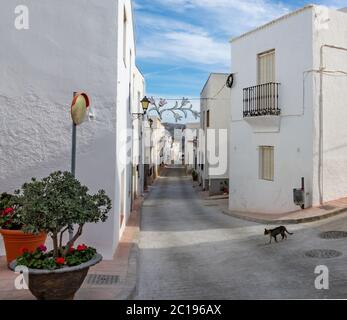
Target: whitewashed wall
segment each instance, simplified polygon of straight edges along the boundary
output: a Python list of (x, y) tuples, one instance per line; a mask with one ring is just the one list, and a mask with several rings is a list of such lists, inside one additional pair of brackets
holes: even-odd
[[(134, 29), (133, 30), (134, 23), (132, 13), (132, 6), (130, 0), (118, 0), (118, 21), (120, 21), (118, 30), (119, 34), (118, 40), (117, 67), (119, 76), (117, 83), (117, 136), (118, 134), (117, 165), (120, 178), (123, 171), (125, 179), (124, 191), (121, 190), (121, 184), (117, 185), (116, 189), (120, 191), (120, 195), (124, 194), (124, 208), (121, 208), (123, 202), (121, 201), (118, 207), (120, 212), (125, 214), (125, 219), (121, 227), (120, 237), (125, 229), (126, 223), (130, 216), (132, 199), (131, 196), (132, 166), (131, 162), (132, 158), (132, 146), (131, 139), (133, 139), (131, 130), (132, 128), (132, 114), (133, 95), (132, 95), (134, 84), (133, 75), (136, 71), (135, 57), (136, 55)], [(124, 10), (126, 11), (127, 19), (127, 31), (126, 52), (125, 59), (123, 59), (123, 24)]]
[[(144, 128), (143, 123), (143, 117), (136, 118), (136, 116), (133, 121), (133, 165), (135, 170), (139, 171), (135, 173), (134, 180), (135, 185), (134, 190), (137, 196), (142, 195), (144, 190), (143, 191), (144, 181), (144, 153), (143, 132)], [(144, 78), (140, 71), (136, 67), (134, 74), (133, 73), (134, 78), (133, 101), (132, 112), (136, 114), (137, 113), (143, 113), (141, 101), (145, 95), (145, 83)]]
[(187, 164), (187, 169), (191, 170), (194, 169), (195, 161), (195, 157), (197, 157), (197, 145), (194, 144), (194, 140), (195, 136), (197, 139), (199, 132), (200, 126), (200, 122), (195, 122), (193, 123), (187, 123), (186, 126), (186, 132), (187, 130), (185, 137), (186, 137), (185, 144), (186, 142), (185, 149), (185, 155), (184, 157), (185, 161), (186, 166)]
[[(69, 111), (73, 91), (86, 91), (90, 96), (92, 105), (96, 114), (96, 121), (84, 123), (78, 130), (77, 177), (93, 191), (104, 188), (113, 200), (113, 209), (107, 222), (103, 224), (87, 226), (82, 241), (98, 248), (105, 258), (111, 258), (119, 240), (119, 171), (124, 168), (117, 159), (120, 146), (117, 140), (120, 131), (129, 126), (129, 113), (127, 105), (130, 71), (125, 68), (122, 56), (122, 38), (123, 8), (125, 3), (130, 23), (128, 44), (134, 49), (130, 1), (96, 0), (62, 0), (58, 2), (53, 0), (28, 0), (24, 2), (29, 7), (30, 29), (19, 31), (14, 28), (14, 8), (23, 1), (3, 0), (0, 6), (0, 29), (1, 47), (7, 50), (0, 50), (0, 72), (2, 79), (0, 90), (0, 192), (12, 191), (33, 176), (40, 178), (56, 170), (70, 170), (71, 124)], [(133, 49), (133, 66), (135, 53)]]
[[(207, 137), (207, 129), (216, 130), (215, 135), (216, 138), (214, 146), (206, 139), (204, 148), (205, 162), (204, 173), (205, 179), (222, 179), (229, 178), (229, 170), (228, 165), (223, 165), (229, 163), (229, 156), (228, 147), (224, 148), (223, 149), (224, 154), (219, 153), (223, 150), (220, 150), (219, 146), (228, 146), (228, 135), (223, 139), (224, 136), (217, 130), (225, 130), (229, 131), (231, 113), (230, 106), (230, 89), (225, 86), (229, 74), (221, 73), (212, 73), (205, 85), (201, 93), (202, 102), (201, 103), (201, 110), (205, 115), (208, 109), (210, 112), (210, 124), (205, 132), (206, 137)], [(214, 157), (220, 157), (220, 174), (214, 174), (212, 169), (215, 165), (211, 166), (208, 160), (208, 151), (214, 153)], [(207, 121), (205, 118), (205, 126)], [(222, 159), (222, 157), (226, 157), (226, 159)]]
[[(230, 196), (229, 206), (231, 210), (240, 211), (278, 213), (293, 211), (299, 208), (293, 204), (293, 188), (301, 187), (301, 177), (305, 177), (308, 194), (308, 204), (312, 203), (313, 145), (312, 80), (312, 74), (307, 75), (305, 79), (305, 100), (303, 96), (303, 72), (313, 68), (312, 41), (312, 28), (313, 10), (309, 8), (298, 13), (238, 39), (232, 42), (232, 71), (235, 75), (235, 83), (231, 91), (231, 99), (232, 121), (231, 125)], [(252, 126), (243, 119), (243, 88), (257, 85), (257, 54), (267, 51), (272, 49), (276, 49), (276, 81), (281, 83), (280, 92), (280, 106), (282, 110), (279, 132), (272, 132), (254, 133)], [(263, 145), (275, 146), (275, 178), (274, 182), (259, 180), (259, 148)]]
[[(323, 7), (316, 7), (313, 34), (313, 47), (314, 69), (319, 69), (321, 65), (321, 58), (326, 72), (331, 72), (323, 74), (322, 81), (323, 102), (321, 106), (319, 102), (320, 94), (320, 78), (319, 74), (314, 75), (316, 84), (314, 92), (315, 98), (314, 111), (315, 109), (314, 128), (314, 166), (313, 203), (317, 206), (322, 198), (324, 202), (347, 196), (347, 128), (346, 124), (347, 114), (347, 75), (342, 73), (347, 73), (347, 13), (328, 9)], [(322, 139), (321, 168), (319, 159), (320, 157), (319, 147), (320, 135)], [(320, 53), (323, 45), (329, 45), (341, 47), (341, 49), (324, 47), (322, 50), (322, 59)], [(322, 126), (320, 126), (320, 109), (322, 112)], [(321, 183), (322, 188), (319, 188), (319, 180)]]

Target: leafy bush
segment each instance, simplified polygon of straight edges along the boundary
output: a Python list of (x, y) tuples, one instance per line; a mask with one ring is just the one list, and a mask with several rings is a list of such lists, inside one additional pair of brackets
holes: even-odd
[[(108, 213), (111, 209), (111, 199), (106, 195), (104, 190), (100, 190), (94, 195), (89, 195), (87, 187), (82, 185), (71, 173), (58, 171), (39, 181), (33, 178), (30, 183), (25, 183), (20, 190), (16, 191), (20, 204), (19, 210), (21, 223), (24, 225), (23, 230), (27, 232), (37, 233), (44, 232), (51, 236), (53, 243), (53, 247), (52, 258), (67, 258), (70, 251), (79, 237), (82, 235), (85, 223), (91, 223), (106, 222)], [(69, 229), (69, 225), (79, 225), (72, 238), (64, 246), (63, 241), (63, 236)]]

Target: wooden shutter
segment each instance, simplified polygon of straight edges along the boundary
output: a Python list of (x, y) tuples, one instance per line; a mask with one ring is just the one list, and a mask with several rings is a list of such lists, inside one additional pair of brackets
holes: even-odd
[(275, 77), (275, 50), (267, 52), (258, 55), (258, 84), (264, 84), (274, 82), (276, 82)]
[(260, 147), (260, 179), (264, 180), (273, 181), (274, 181), (274, 147), (267, 146), (264, 146)]

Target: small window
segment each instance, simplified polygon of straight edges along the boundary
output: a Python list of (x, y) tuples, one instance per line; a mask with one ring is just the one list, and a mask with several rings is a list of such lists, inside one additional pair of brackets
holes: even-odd
[(259, 169), (260, 173), (259, 178), (263, 180), (272, 181), (274, 181), (274, 147), (270, 146), (261, 146), (259, 149)]
[(206, 118), (207, 124), (207, 128), (211, 127), (210, 126), (210, 110), (208, 110), (207, 113), (207, 120)]

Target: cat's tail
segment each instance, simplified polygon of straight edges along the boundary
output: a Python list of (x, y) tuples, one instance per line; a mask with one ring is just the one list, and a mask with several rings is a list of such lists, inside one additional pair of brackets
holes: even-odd
[(293, 235), (295, 233), (290, 233), (285, 227), (285, 233), (286, 231), (289, 235)]

